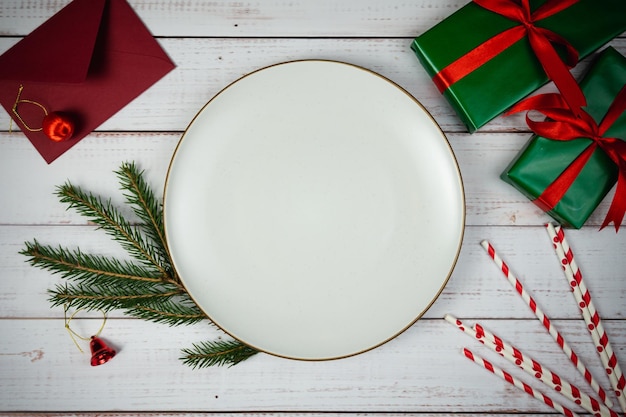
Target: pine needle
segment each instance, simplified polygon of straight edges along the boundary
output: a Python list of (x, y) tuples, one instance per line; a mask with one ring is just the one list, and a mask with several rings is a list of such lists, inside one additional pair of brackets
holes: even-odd
[(206, 315), (190, 299), (187, 294), (181, 294), (177, 296), (166, 300), (153, 300), (147, 299), (128, 310), (128, 314), (134, 317), (155, 322), (168, 324), (172, 326), (185, 324), (186, 325), (194, 324), (206, 319)]
[(205, 368), (212, 366), (233, 366), (255, 355), (258, 351), (236, 340), (219, 340), (217, 341), (209, 341), (193, 344), (193, 348), (182, 349), (183, 356), (180, 359), (187, 365), (195, 369)]
[(152, 269), (148, 269), (130, 262), (83, 253), (80, 249), (70, 250), (59, 246), (55, 248), (51, 246), (41, 245), (35, 240), (31, 242), (26, 242), (26, 248), (19, 253), (29, 257), (28, 261), (31, 265), (57, 273), (61, 274), (63, 278), (80, 280), (84, 282), (101, 282), (106, 279), (157, 283), (166, 281), (165, 277), (160, 275)]
[(128, 315), (135, 308), (142, 303), (159, 303), (165, 311), (167, 301), (171, 298), (180, 294), (179, 290), (168, 292), (164, 292), (157, 288), (151, 288), (138, 291), (134, 289), (111, 287), (104, 288), (100, 286), (94, 285), (89, 286), (78, 284), (74, 285), (65, 283), (65, 285), (57, 285), (54, 290), (49, 290), (50, 297), (49, 300), (53, 306), (65, 306), (77, 309), (109, 311), (115, 309), (123, 309)]
[(163, 266), (178, 279), (171, 263), (166, 241), (162, 209), (161, 205), (154, 196), (154, 194), (143, 178), (143, 171), (140, 171), (134, 163), (124, 163), (116, 173), (120, 181), (126, 200), (142, 223), (140, 227), (149, 238), (154, 242), (159, 262)]
[(146, 242), (142, 236), (121, 214), (111, 203), (110, 199), (106, 201), (73, 185), (68, 181), (64, 185), (57, 187), (57, 195), (62, 203), (68, 204), (68, 208), (74, 209), (80, 214), (88, 218), (116, 240), (132, 256), (146, 266), (154, 268), (164, 275), (168, 272), (160, 265), (154, 246)]

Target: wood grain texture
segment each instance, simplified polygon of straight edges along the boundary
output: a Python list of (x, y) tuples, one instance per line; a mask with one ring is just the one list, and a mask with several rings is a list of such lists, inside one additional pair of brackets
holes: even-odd
[[(411, 39), (401, 38), (332, 39), (254, 38), (172, 38), (159, 41), (176, 64), (176, 69), (170, 73), (96, 129), (102, 131), (183, 131), (195, 115), (211, 98), (225, 87), (251, 71), (281, 62), (304, 59), (324, 59), (348, 62), (375, 71), (396, 83), (418, 99), (446, 132), (467, 132), (450, 106), (440, 94), (410, 49)], [(482, 128), (481, 132), (496, 132), (529, 131), (523, 121), (523, 114), (507, 117), (498, 117)], [(20, 38), (0, 38), (0, 54), (18, 42)], [(593, 55), (581, 62), (572, 72), (579, 78), (593, 59)], [(608, 43), (626, 55), (626, 39), (619, 38)], [(0, 125), (3, 130), (8, 130), (9, 118), (5, 112), (0, 112)], [(554, 91), (551, 84), (544, 87), (541, 91)]]
[[(0, 332), (11, 336), (0, 346), (0, 360), (3, 409), (7, 411), (121, 410), (134, 411), (287, 411), (302, 412), (311, 410), (337, 412), (534, 412), (549, 411), (540, 403), (499, 380), (463, 357), (459, 350), (464, 346), (470, 347), (510, 370), (500, 359), (441, 319), (421, 321), (394, 340), (372, 351), (353, 357), (336, 361), (316, 362), (292, 361), (261, 354), (236, 367), (195, 371), (181, 365), (177, 360), (181, 348), (202, 340), (218, 337), (218, 333), (207, 326), (171, 328), (135, 320), (110, 320), (102, 336), (120, 352), (105, 366), (93, 368), (87, 364), (89, 356), (78, 352), (63, 328), (62, 320), (31, 320), (0, 320)], [(508, 340), (571, 380), (578, 382), (580, 378), (572, 366), (537, 322), (524, 320), (516, 321), (480, 320), (481, 324)], [(601, 370), (583, 323), (576, 321), (555, 321), (563, 334), (601, 381)], [(619, 356), (624, 350), (624, 321), (609, 321), (606, 326)], [(72, 327), (84, 332), (99, 325), (91, 320), (87, 323), (77, 321)], [(535, 385), (533, 380), (515, 372), (521, 378)]]
[[(427, 318), (440, 318), (448, 312), (458, 316), (507, 319), (534, 319), (533, 315), (491, 261), (480, 245), (480, 240), (489, 239), (551, 318), (579, 320), (580, 316), (546, 232), (542, 226), (533, 227), (471, 226), (466, 229), (464, 242), (455, 270), (440, 297), (426, 314)], [(0, 230), (0, 262), (3, 274), (7, 279), (0, 280), (0, 318), (62, 318), (62, 309), (51, 310), (48, 303), (46, 291), (62, 280), (58, 277), (29, 266), (24, 256), (17, 254), (25, 242), (36, 238), (42, 244), (61, 245), (73, 248), (80, 247), (84, 252), (124, 258), (124, 251), (103, 232), (87, 226), (2, 226)], [(578, 231), (566, 231), (568, 239), (601, 316), (606, 319), (624, 319), (626, 298), (626, 257), (617, 257), (616, 254), (626, 253), (626, 241), (621, 236), (586, 227)], [(121, 317), (116, 313), (112, 317)]]
[[(96, 413), (90, 412), (68, 412), (54, 413), (26, 412), (4, 413), (0, 412), (0, 417), (108, 417), (232, 417), (234, 414), (230, 412), (100, 412)], [(242, 412), (235, 414), (240, 417), (337, 417), (436, 417), (443, 416), (439, 413), (418, 413), (406, 412), (390, 413), (378, 412), (374, 413), (362, 412), (254, 412)], [(442, 415), (459, 417), (472, 417), (476, 415), (475, 413), (448, 413)], [(523, 416), (534, 417), (545, 417), (547, 413), (524, 413)], [(513, 414), (488, 413), (493, 417), (509, 417)]]
[[(307, 0), (221, 1), (195, 0), (128, 0), (178, 66), (50, 166), (46, 164), (20, 132), (9, 133), (9, 115), (0, 110), (0, 417), (265, 417), (398, 417), (552, 415), (554, 411), (468, 361), (460, 352), (467, 345), (539, 389), (537, 384), (443, 321), (443, 314), (451, 313), (471, 324), (477, 321), (588, 391), (585, 383), (489, 259), (478, 242), (489, 238), (606, 390), (609, 386), (542, 224), (551, 219), (510, 186), (499, 179), (499, 175), (530, 137), (522, 115), (499, 117), (470, 136), (430, 80), (409, 47), (412, 39), (466, 4), (468, 0)], [(120, 352), (110, 363), (93, 369), (88, 363), (89, 355), (78, 352), (63, 326), (63, 310), (50, 308), (47, 291), (62, 278), (29, 266), (18, 252), (28, 240), (80, 248), (84, 251), (125, 258), (125, 253), (101, 231), (58, 202), (53, 190), (67, 180), (121, 204), (123, 199), (113, 172), (123, 161), (136, 161), (156, 191), (163, 190), (169, 161), (183, 131), (202, 106), (226, 86), (251, 71), (280, 62), (300, 59), (327, 59), (353, 63), (382, 74), (416, 97), (442, 127), (456, 156), (463, 177), (466, 199), (466, 232), (457, 265), (440, 297), (421, 319), (396, 338), (374, 350), (346, 359), (324, 362), (290, 361), (262, 353), (235, 367), (191, 370), (179, 362), (180, 350), (194, 343), (225, 336), (206, 322), (193, 326), (172, 328), (111, 313), (102, 336)], [(620, 362), (626, 361), (626, 239), (612, 230), (597, 231), (611, 200), (606, 198), (581, 230), (565, 231)], [(7, 50), (61, 8), (70, 0), (5, 0), (0, 3), (0, 53)], [(82, 314), (71, 323), (73, 328), (87, 335), (101, 325), (98, 314)], [(608, 43), (626, 56), (625, 34)], [(585, 58), (572, 72), (580, 78), (594, 57)], [(562, 398), (563, 404), (582, 411)], [(553, 91), (551, 84), (539, 91)]]
[[(393, 413), (377, 412), (373, 413), (363, 412), (263, 412), (243, 412), (234, 414), (229, 412), (151, 412), (146, 412), (62, 412), (58, 413), (24, 412), (0, 413), (0, 417), (231, 417), (234, 415), (241, 417), (356, 417), (441, 417), (442, 413), (423, 413), (403, 412)], [(460, 417), (474, 417), (476, 413), (462, 413), (447, 413), (442, 415)], [(529, 417), (545, 417), (547, 413), (529, 413), (527, 412), (522, 415)], [(509, 417), (513, 414), (488, 413), (493, 417)]]
[[(411, 37), (424, 30), (465, 4), (466, 0), (418, 0), (409, 2), (396, 0), (382, 2), (375, 0), (354, 1), (312, 0), (280, 1), (272, 0), (249, 2), (238, 1), (166, 0), (149, 1), (131, 0), (130, 4), (155, 36), (164, 37), (376, 37)], [(51, 0), (44, 2), (35, 2), (27, 0), (9, 0), (3, 5), (2, 22), (0, 34), (14, 36), (27, 34), (70, 1), (67, 0)]]
[[(48, 167), (29, 142), (18, 132), (0, 134), (0, 145), (7, 156), (0, 165), (0, 189), (11, 190), (2, 197), (2, 209), (0, 213), (0, 224), (43, 225), (85, 225), (86, 220), (59, 203), (54, 194), (56, 187), (68, 181), (122, 205), (123, 200), (114, 171), (125, 161), (136, 160), (157, 193), (162, 192), (170, 159), (181, 135), (177, 133), (161, 132), (137, 132), (95, 133), (90, 135)], [(447, 137), (454, 152), (461, 171), (466, 196), (466, 224), (471, 225), (508, 225), (531, 226), (541, 225), (551, 219), (513, 187), (500, 180), (499, 176), (532, 135), (528, 133), (499, 133), (476, 133), (472, 135), (460, 133), (448, 133)], [(599, 206), (587, 222), (587, 226), (597, 228), (602, 222), (611, 202), (610, 195)], [(45, 176), (32, 174), (45, 170)], [(34, 195), (37, 200), (25, 205)]]
[[(234, 414), (230, 412), (200, 412), (99, 412), (95, 413), (91, 412), (68, 412), (54, 413), (26, 412), (4, 413), (0, 412), (0, 417), (231, 417), (234, 415), (241, 417), (356, 417), (441, 417), (442, 415), (458, 417), (475, 417), (476, 413), (425, 413), (403, 412), (393, 413), (377, 412), (373, 413), (365, 412), (264, 412), (243, 412)], [(546, 417), (546, 412), (536, 413), (525, 412), (523, 415), (529, 417)], [(493, 417), (511, 417), (511, 413), (502, 414), (498, 413), (488, 413)]]

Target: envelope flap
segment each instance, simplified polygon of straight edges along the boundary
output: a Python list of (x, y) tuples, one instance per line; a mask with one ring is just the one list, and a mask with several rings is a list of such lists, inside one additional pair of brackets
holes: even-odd
[(21, 81), (75, 83), (84, 81), (87, 75), (100, 25), (105, 4), (105, 0), (74, 0), (56, 14), (11, 48), (0, 57), (0, 79), (8, 79)]

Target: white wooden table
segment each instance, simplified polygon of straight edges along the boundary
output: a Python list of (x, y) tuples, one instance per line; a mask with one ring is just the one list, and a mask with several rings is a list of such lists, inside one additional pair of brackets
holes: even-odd
[[(9, 117), (0, 113), (0, 415), (94, 415), (98, 412), (115, 412), (115, 416), (200, 416), (233, 413), (242, 416), (263, 413), (291, 416), (343, 413), (347, 415), (405, 413), (427, 415), (513, 414), (538, 415), (554, 411), (464, 359), (460, 349), (466, 345), (503, 365), (534, 386), (538, 385), (441, 320), (447, 312), (471, 322), (479, 321), (582, 387), (586, 384), (488, 258), (478, 243), (487, 238), (496, 245), (606, 390), (610, 387), (542, 226), (550, 219), (498, 176), (530, 136), (521, 116), (499, 118), (470, 136), (428, 78), (408, 46), (415, 37), (465, 4), (468, 0), (376, 0), (210, 1), (131, 0), (131, 4), (176, 63), (177, 68), (51, 165), (47, 165), (20, 132), (8, 133)], [(103, 334), (120, 352), (105, 366), (90, 367), (88, 354), (80, 354), (64, 329), (62, 308), (51, 309), (46, 291), (61, 279), (29, 266), (18, 252), (33, 237), (46, 244), (60, 244), (104, 254), (123, 253), (109, 238), (58, 202), (52, 191), (67, 180), (122, 203), (114, 171), (125, 161), (137, 161), (157, 191), (163, 187), (168, 162), (184, 128), (204, 103), (230, 82), (251, 71), (278, 62), (307, 58), (320, 58), (350, 62), (378, 72), (400, 84), (424, 104), (445, 131), (462, 170), (467, 202), (467, 228), (458, 264), (445, 290), (424, 318), (391, 342), (359, 356), (328, 362), (300, 362), (260, 354), (235, 367), (192, 370), (179, 362), (180, 349), (220, 334), (207, 324), (172, 328), (111, 313)], [(618, 356), (626, 366), (626, 230), (617, 234), (610, 228), (597, 231), (609, 204), (608, 198), (580, 231), (566, 231)], [(0, 6), (0, 53), (6, 50), (65, 5), (67, 0), (3, 0)], [(626, 53), (626, 37), (610, 42), (622, 53)], [(573, 71), (578, 75), (587, 65), (588, 59)], [(78, 329), (90, 321), (76, 321)]]

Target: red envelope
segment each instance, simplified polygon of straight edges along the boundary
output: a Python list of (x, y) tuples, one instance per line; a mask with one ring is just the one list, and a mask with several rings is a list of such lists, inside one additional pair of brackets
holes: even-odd
[[(125, 0), (74, 0), (0, 57), (0, 103), (48, 163), (53, 161), (174, 68), (174, 64)], [(76, 126), (73, 135), (69, 140), (54, 142), (40, 130), (45, 112), (57, 112), (69, 116)], [(23, 87), (17, 107), (17, 116), (13, 111), (21, 85)]]

